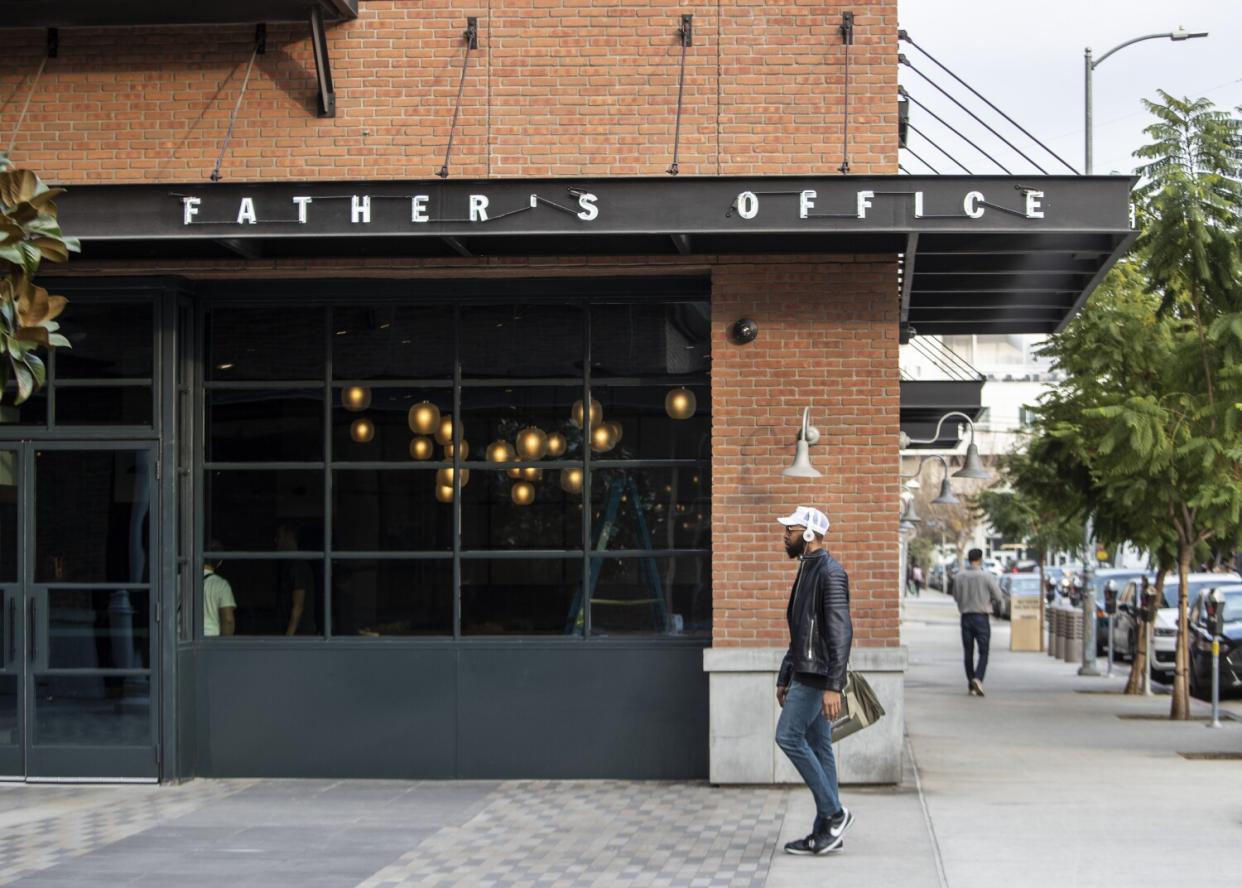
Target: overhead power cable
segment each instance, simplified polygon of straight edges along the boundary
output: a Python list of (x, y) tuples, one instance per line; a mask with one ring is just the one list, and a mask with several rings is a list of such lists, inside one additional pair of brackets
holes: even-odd
[(968, 175), (974, 175), (969, 169), (924, 133), (911, 123), (909, 126), (910, 130), (918, 134), (934, 148), (940, 153), (947, 158)]
[(902, 87), (898, 87), (899, 94), (922, 109), (985, 157), (1007, 174), (1012, 174), (1010, 170), (968, 137), (929, 108), (911, 95)]
[(1067, 168), (1075, 175), (1079, 174), (1078, 170), (1053, 151), (1039, 139), (965, 81), (913, 40), (905, 30), (899, 30), (898, 34), (899, 40), (907, 42), (987, 105), (993, 110)]
[(917, 74), (981, 125), (1036, 168), (1041, 173), (1046, 175), (1047, 171), (1032, 158), (998, 132), (991, 126), (951, 94), (912, 64), (904, 54), (899, 54), (898, 59), (900, 64), (904, 64)]

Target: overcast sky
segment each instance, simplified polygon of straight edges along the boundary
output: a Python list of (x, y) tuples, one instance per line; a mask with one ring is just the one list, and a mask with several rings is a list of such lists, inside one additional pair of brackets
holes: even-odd
[[(1083, 49), (1089, 45), (1097, 56), (1133, 37), (1177, 29), (1211, 32), (1208, 38), (1182, 41), (1150, 40), (1123, 49), (1099, 66), (1094, 73), (1094, 172), (1131, 172), (1137, 161), (1130, 154), (1147, 139), (1141, 130), (1152, 120), (1139, 100), (1154, 99), (1159, 88), (1179, 97), (1206, 97), (1226, 110), (1242, 106), (1242, 4), (1237, 0), (1183, 0), (1173, 4), (1136, 0), (900, 0), (900, 24), (911, 38), (1081, 171), (1083, 163)], [(920, 76), (903, 66), (900, 80), (910, 94), (942, 116), (1016, 174), (1036, 169), (956, 108)], [(951, 92), (1050, 172), (1069, 172), (1030, 144), (909, 44), (900, 47), (917, 69)], [(918, 107), (911, 106), (911, 122), (974, 173), (1002, 172)], [(917, 134), (910, 133), (910, 147), (942, 174), (963, 172)], [(901, 163), (912, 173), (930, 172), (904, 150)]]

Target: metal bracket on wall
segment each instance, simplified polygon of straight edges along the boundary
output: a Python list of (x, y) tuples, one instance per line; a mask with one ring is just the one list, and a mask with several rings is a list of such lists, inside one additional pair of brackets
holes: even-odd
[(321, 9), (315, 5), (310, 12), (310, 25), (318, 86), (318, 117), (323, 118), (335, 118), (335, 93), (330, 66), (326, 36)]
[(679, 175), (679, 164), (678, 160), (680, 131), (684, 93), (684, 80), (687, 50), (693, 43), (693, 14), (682, 14), (680, 24), (677, 33), (680, 39), (681, 51), (678, 85), (678, 94), (676, 111), (673, 156), (672, 162), (667, 170), (669, 175)]
[(843, 139), (843, 159), (838, 171), (843, 174), (848, 174), (850, 169), (849, 162), (849, 139), (848, 135), (849, 121), (850, 59), (849, 47), (854, 43), (854, 12), (843, 12), (841, 24), (839, 30), (844, 46), (844, 100)]
[(255, 30), (255, 43), (241, 86), (235, 105), (230, 115), (229, 121), (225, 136), (215, 165), (210, 176), (211, 182), (219, 182), (221, 178), (221, 168), (231, 140), (237, 116), (246, 93), (255, 61), (258, 55), (266, 53), (266, 27), (265, 23), (258, 23)]

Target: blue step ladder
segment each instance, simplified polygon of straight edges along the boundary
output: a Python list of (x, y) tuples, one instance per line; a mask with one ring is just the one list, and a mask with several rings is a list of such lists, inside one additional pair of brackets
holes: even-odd
[[(634, 511), (643, 548), (649, 551), (654, 549), (634, 478), (629, 473), (614, 475), (609, 484), (603, 517), (595, 529), (592, 549), (597, 552), (606, 551), (609, 540), (616, 529), (623, 500), (628, 502)], [(654, 557), (643, 557), (643, 570), (650, 593), (649, 597), (633, 599), (597, 599), (594, 595), (602, 565), (602, 559), (591, 558), (587, 599), (593, 607), (600, 605), (618, 607), (650, 606), (656, 630), (662, 633), (667, 632), (669, 627), (668, 610), (658, 566)], [(584, 625), (583, 595), (579, 590), (571, 604), (565, 634), (582, 633)]]

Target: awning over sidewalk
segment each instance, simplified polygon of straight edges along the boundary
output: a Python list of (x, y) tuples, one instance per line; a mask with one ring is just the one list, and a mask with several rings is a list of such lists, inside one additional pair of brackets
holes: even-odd
[(193, 3), (182, 0), (0, 0), (0, 28), (49, 27), (184, 25), (191, 24), (242, 24), (246, 23), (306, 21), (312, 8), (318, 8), (326, 22), (357, 18), (357, 0), (197, 0)]
[(782, 253), (901, 254), (901, 319), (922, 333), (1048, 332), (1061, 327), (1130, 242), (1129, 177), (735, 177), (223, 183), (74, 186), (60, 202), (64, 230), (83, 239), (85, 259), (98, 260), (202, 258), (369, 257), (778, 254)]

